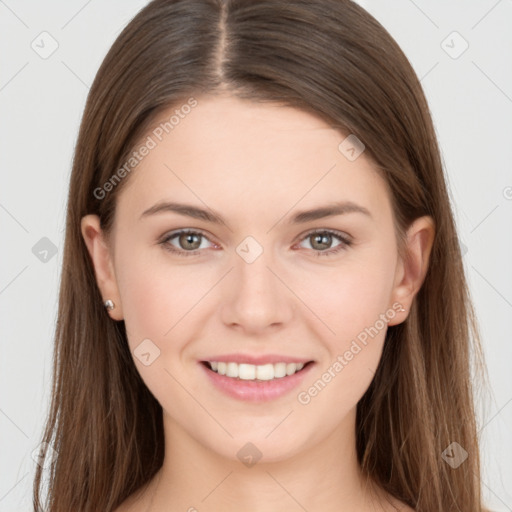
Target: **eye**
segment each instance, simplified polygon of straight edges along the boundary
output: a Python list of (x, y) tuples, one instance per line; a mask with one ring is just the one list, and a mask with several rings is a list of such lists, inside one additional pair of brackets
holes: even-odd
[[(201, 243), (201, 239), (208, 240), (204, 234), (198, 231), (190, 230), (181, 230), (168, 234), (160, 243), (165, 249), (180, 255), (186, 256), (198, 254), (201, 249), (207, 248)], [(176, 239), (178, 246), (178, 248), (170, 242)]]
[[(308, 233), (301, 241), (308, 241), (315, 252), (317, 256), (327, 256), (335, 254), (345, 249), (350, 246), (352, 242), (347, 236), (340, 232), (332, 230), (317, 230)], [(332, 248), (333, 239), (338, 239), (340, 243)]]
[[(202, 232), (188, 229), (184, 229), (167, 234), (159, 243), (167, 250), (181, 256), (188, 256), (200, 254), (201, 250), (209, 247), (201, 242), (210, 241)], [(301, 240), (309, 242), (316, 256), (326, 256), (333, 255), (349, 247), (352, 243), (348, 236), (338, 231), (325, 229), (308, 232)], [(337, 239), (340, 242), (332, 248), (333, 239)], [(177, 245), (172, 243), (174, 240)]]

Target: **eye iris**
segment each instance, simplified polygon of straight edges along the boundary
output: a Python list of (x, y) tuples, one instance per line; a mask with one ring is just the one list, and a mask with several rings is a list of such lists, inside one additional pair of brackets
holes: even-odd
[[(195, 234), (191, 233), (184, 233), (180, 235), (179, 240), (180, 245), (185, 249), (189, 249), (194, 250), (200, 247), (200, 235)], [(192, 244), (192, 247), (191, 247), (187, 244)], [(195, 238), (195, 242), (194, 244), (194, 240)]]
[[(312, 247), (319, 249), (328, 249), (331, 244), (332, 239), (332, 235), (325, 233), (323, 234), (314, 234), (309, 238), (314, 241), (312, 243)], [(314, 247), (317, 242), (321, 245), (323, 245), (323, 247)]]

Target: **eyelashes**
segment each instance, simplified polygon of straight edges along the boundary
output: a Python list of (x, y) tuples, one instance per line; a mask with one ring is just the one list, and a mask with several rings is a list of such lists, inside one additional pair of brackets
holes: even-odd
[[(317, 243), (329, 245), (331, 240), (336, 239), (341, 242), (332, 248), (321, 250), (310, 249), (315, 256), (322, 256), (327, 257), (332, 256), (346, 249), (351, 246), (352, 242), (347, 235), (336, 230), (328, 229), (318, 229), (307, 232), (300, 240), (300, 243), (315, 237)], [(202, 242), (198, 248), (191, 250), (176, 247), (170, 243), (173, 239), (178, 239), (178, 244), (194, 244), (194, 239), (200, 239), (209, 240), (205, 234), (198, 230), (182, 229), (170, 233), (163, 238), (159, 243), (165, 249), (174, 254), (185, 257), (197, 255), (204, 251), (205, 247), (201, 248)]]
[(168, 235), (160, 242), (164, 247), (171, 252), (176, 253), (180, 255), (187, 256), (199, 254), (200, 250), (198, 249), (193, 250), (189, 251), (183, 249), (179, 249), (169, 243), (169, 242), (177, 237), (179, 241), (184, 234), (188, 239), (194, 236), (208, 240), (208, 239), (204, 234), (199, 231), (187, 230), (180, 230), (172, 233)]

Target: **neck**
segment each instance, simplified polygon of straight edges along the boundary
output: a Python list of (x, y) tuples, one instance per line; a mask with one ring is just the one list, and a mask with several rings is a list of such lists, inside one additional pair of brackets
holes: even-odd
[[(172, 418), (164, 413), (165, 444), (166, 448), (164, 463), (148, 491), (153, 500), (147, 512), (174, 511), (228, 511), (250, 510), (254, 512), (279, 512), (283, 510), (334, 511), (350, 512), (372, 510), (372, 486), (364, 479), (357, 461), (355, 437), (355, 408), (338, 429), (307, 450), (299, 450), (290, 456), (266, 462), (264, 453), (260, 461), (251, 466), (249, 457), (247, 465), (238, 460), (235, 449), (232, 458), (227, 458), (199, 443)], [(241, 447), (247, 444), (242, 441), (238, 443)]]

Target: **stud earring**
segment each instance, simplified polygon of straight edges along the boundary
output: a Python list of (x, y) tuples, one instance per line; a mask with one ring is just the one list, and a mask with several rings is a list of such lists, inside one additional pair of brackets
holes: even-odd
[(104, 304), (105, 308), (109, 311), (113, 310), (115, 307), (115, 306), (114, 302), (110, 299), (109, 299), (104, 302)]

